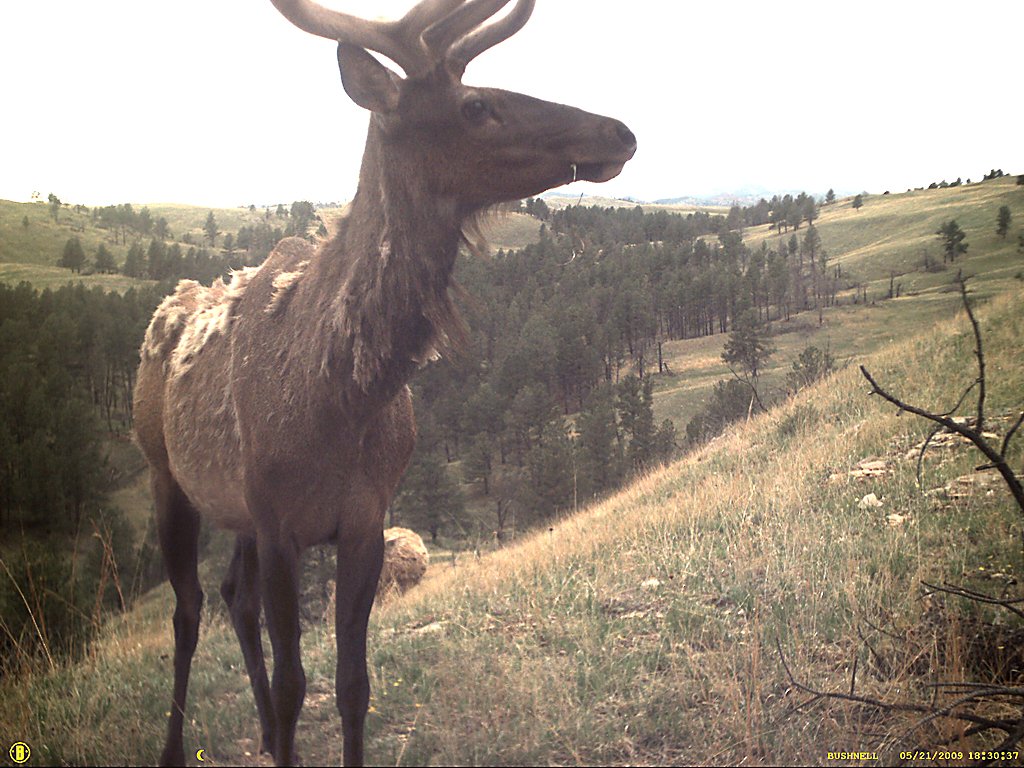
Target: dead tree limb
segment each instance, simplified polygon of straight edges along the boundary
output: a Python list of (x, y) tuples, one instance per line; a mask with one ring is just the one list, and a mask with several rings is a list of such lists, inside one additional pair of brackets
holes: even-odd
[(1024, 611), (1016, 606), (1024, 603), (1024, 598), (1008, 599), (995, 598), (957, 585), (947, 584), (940, 586), (922, 581), (921, 585), (935, 593), (942, 593), (960, 597), (976, 602), (1001, 607), (1024, 619)]
[[(954, 409), (945, 413), (935, 413), (907, 403), (881, 387), (864, 366), (860, 365), (860, 370), (872, 387), (871, 394), (880, 396), (900, 409), (934, 422), (949, 431), (960, 435), (971, 441), (988, 459), (989, 463), (978, 469), (995, 469), (999, 471), (1023, 514), (1024, 512), (1024, 488), (1009, 464), (1006, 457), (1011, 439), (1024, 421), (1024, 413), (1021, 413), (1015, 424), (1007, 433), (1000, 448), (994, 447), (984, 435), (984, 414), (986, 395), (986, 371), (983, 345), (980, 327), (971, 307), (966, 288), (966, 283), (960, 276), (958, 280), (964, 306), (973, 329), (975, 340), (975, 354), (978, 365), (978, 377), (961, 397)], [(974, 424), (963, 423), (951, 417), (975, 387), (979, 390)], [(925, 443), (921, 453), (928, 447), (933, 433)]]
[(998, 730), (1012, 736), (1016, 733), (1022, 720), (998, 720), (967, 711), (956, 711), (959, 707), (991, 701), (994, 695), (1024, 701), (1024, 688), (981, 686), (968, 683), (969, 689), (952, 702), (940, 707), (912, 702), (889, 702), (879, 699), (855, 694), (821, 691), (798, 681), (794, 675), (783, 651), (780, 640), (776, 639), (776, 647), (783, 667), (792, 687), (812, 697), (804, 705), (823, 699), (848, 702), (889, 712), (917, 713), (923, 716), (896, 741), (902, 741), (915, 731), (936, 719), (945, 717), (974, 725), (979, 731)]

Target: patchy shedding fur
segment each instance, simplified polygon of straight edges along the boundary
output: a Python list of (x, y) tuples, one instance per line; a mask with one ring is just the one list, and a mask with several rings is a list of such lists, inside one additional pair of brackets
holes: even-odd
[(178, 285), (175, 292), (164, 299), (155, 312), (146, 332), (142, 348), (142, 356), (149, 359), (161, 357), (167, 358), (169, 352), (180, 336), (189, 316), (193, 313), (197, 305), (196, 296), (198, 291), (204, 290), (200, 284), (193, 280), (181, 280)]
[(250, 267), (232, 273), (231, 281), (227, 284), (221, 278), (207, 288), (192, 280), (181, 280), (173, 294), (167, 297), (156, 310), (145, 337), (142, 353), (147, 358), (164, 358), (165, 370), (174, 378), (188, 371), (197, 355), (214, 335), (227, 333), (238, 303), (241, 299), (250, 280), (261, 267)]

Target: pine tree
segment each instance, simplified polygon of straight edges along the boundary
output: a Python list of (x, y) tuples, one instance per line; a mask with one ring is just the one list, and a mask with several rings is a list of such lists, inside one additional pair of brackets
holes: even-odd
[(172, 276), (167, 269), (167, 247), (163, 241), (154, 238), (150, 243), (147, 251), (148, 273), (150, 279), (159, 280), (165, 279)]
[(1012, 218), (1010, 208), (1004, 205), (1005, 206), (1000, 207), (997, 218), (997, 233), (1001, 238), (1005, 239), (1010, 227), (1011, 219)]
[(213, 211), (210, 211), (205, 223), (204, 228), (205, 235), (211, 246), (215, 246), (217, 237), (220, 233)]
[(61, 201), (55, 194), (51, 193), (48, 196), (48, 202), (51, 215), (55, 223), (57, 223), (62, 205)]
[(548, 428), (545, 441), (529, 453), (527, 464), (529, 483), (523, 490), (524, 498), (523, 510), (527, 523), (544, 521), (551, 518), (556, 512), (571, 509), (576, 496), (573, 470), (574, 460), (572, 442), (561, 425), (553, 424)]
[(601, 387), (592, 391), (586, 402), (586, 407), (579, 415), (576, 422), (577, 434), (577, 476), (579, 498), (591, 498), (615, 487), (621, 481), (622, 453), (615, 411), (609, 387)]
[(653, 455), (655, 432), (653, 409), (653, 381), (649, 376), (642, 381), (636, 377), (630, 375), (621, 382), (618, 389), (617, 408), (623, 433), (629, 437), (629, 441), (626, 453), (627, 458), (634, 471), (641, 471), (650, 465)]
[(796, 391), (807, 387), (835, 371), (835, 360), (828, 349), (822, 350), (816, 346), (811, 345), (804, 349), (792, 365), (792, 370), (787, 376), (787, 384), (791, 390)]
[(736, 368), (751, 379), (756, 380), (767, 362), (775, 350), (769, 339), (766, 329), (753, 311), (749, 310), (740, 315), (735, 322), (722, 354), (722, 360), (732, 368)]
[(85, 253), (80, 240), (78, 237), (72, 237), (66, 242), (62, 256), (59, 262), (59, 266), (70, 269), (74, 272), (80, 273), (85, 261)]
[(761, 410), (765, 410), (758, 388), (758, 381), (761, 371), (775, 350), (769, 341), (767, 331), (756, 312), (749, 310), (740, 315), (735, 322), (721, 357), (736, 377), (749, 387), (751, 398), (751, 409), (755, 403)]
[(98, 247), (94, 264), (96, 272), (103, 273), (117, 273), (117, 266), (112, 253), (106, 247), (102, 242)]
[(428, 531), (434, 542), (447, 523), (460, 523), (465, 511), (465, 503), (460, 489), (447, 472), (444, 464), (434, 451), (417, 449), (410, 465), (401, 483), (399, 491), (393, 503), (392, 523)]
[(139, 278), (144, 277), (147, 273), (147, 268), (145, 262), (145, 253), (141, 244), (139, 241), (135, 241), (128, 251), (123, 269), (123, 273), (127, 276), (135, 278)]
[(966, 235), (954, 219), (944, 223), (936, 232), (942, 244), (944, 256), (944, 263), (947, 261), (951, 262), (955, 261), (957, 257), (966, 253), (968, 249), (968, 245), (965, 241)]

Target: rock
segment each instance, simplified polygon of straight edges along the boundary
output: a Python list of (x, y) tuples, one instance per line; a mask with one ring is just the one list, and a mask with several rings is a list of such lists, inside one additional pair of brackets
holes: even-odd
[(863, 497), (858, 504), (858, 508), (862, 510), (882, 508), (883, 503), (873, 492)]

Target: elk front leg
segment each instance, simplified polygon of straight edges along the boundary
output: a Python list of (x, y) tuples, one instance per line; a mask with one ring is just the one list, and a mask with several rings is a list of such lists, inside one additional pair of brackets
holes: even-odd
[(338, 651), (336, 682), (337, 705), (342, 718), (344, 743), (344, 765), (349, 766), (362, 766), (364, 759), (364, 728), (370, 693), (366, 662), (366, 640), (368, 620), (373, 604), (383, 561), (384, 545), (382, 530), (378, 530), (363, 541), (352, 542), (339, 535), (337, 560), (336, 603), (336, 635)]
[(292, 543), (272, 536), (260, 536), (258, 542), (259, 572), (267, 624), (273, 652), (274, 668), (270, 691), (275, 723), (272, 750), (276, 763), (283, 766), (298, 764), (298, 758), (294, 749), (295, 728), (305, 695), (306, 681), (301, 661), (300, 646), (298, 553)]

